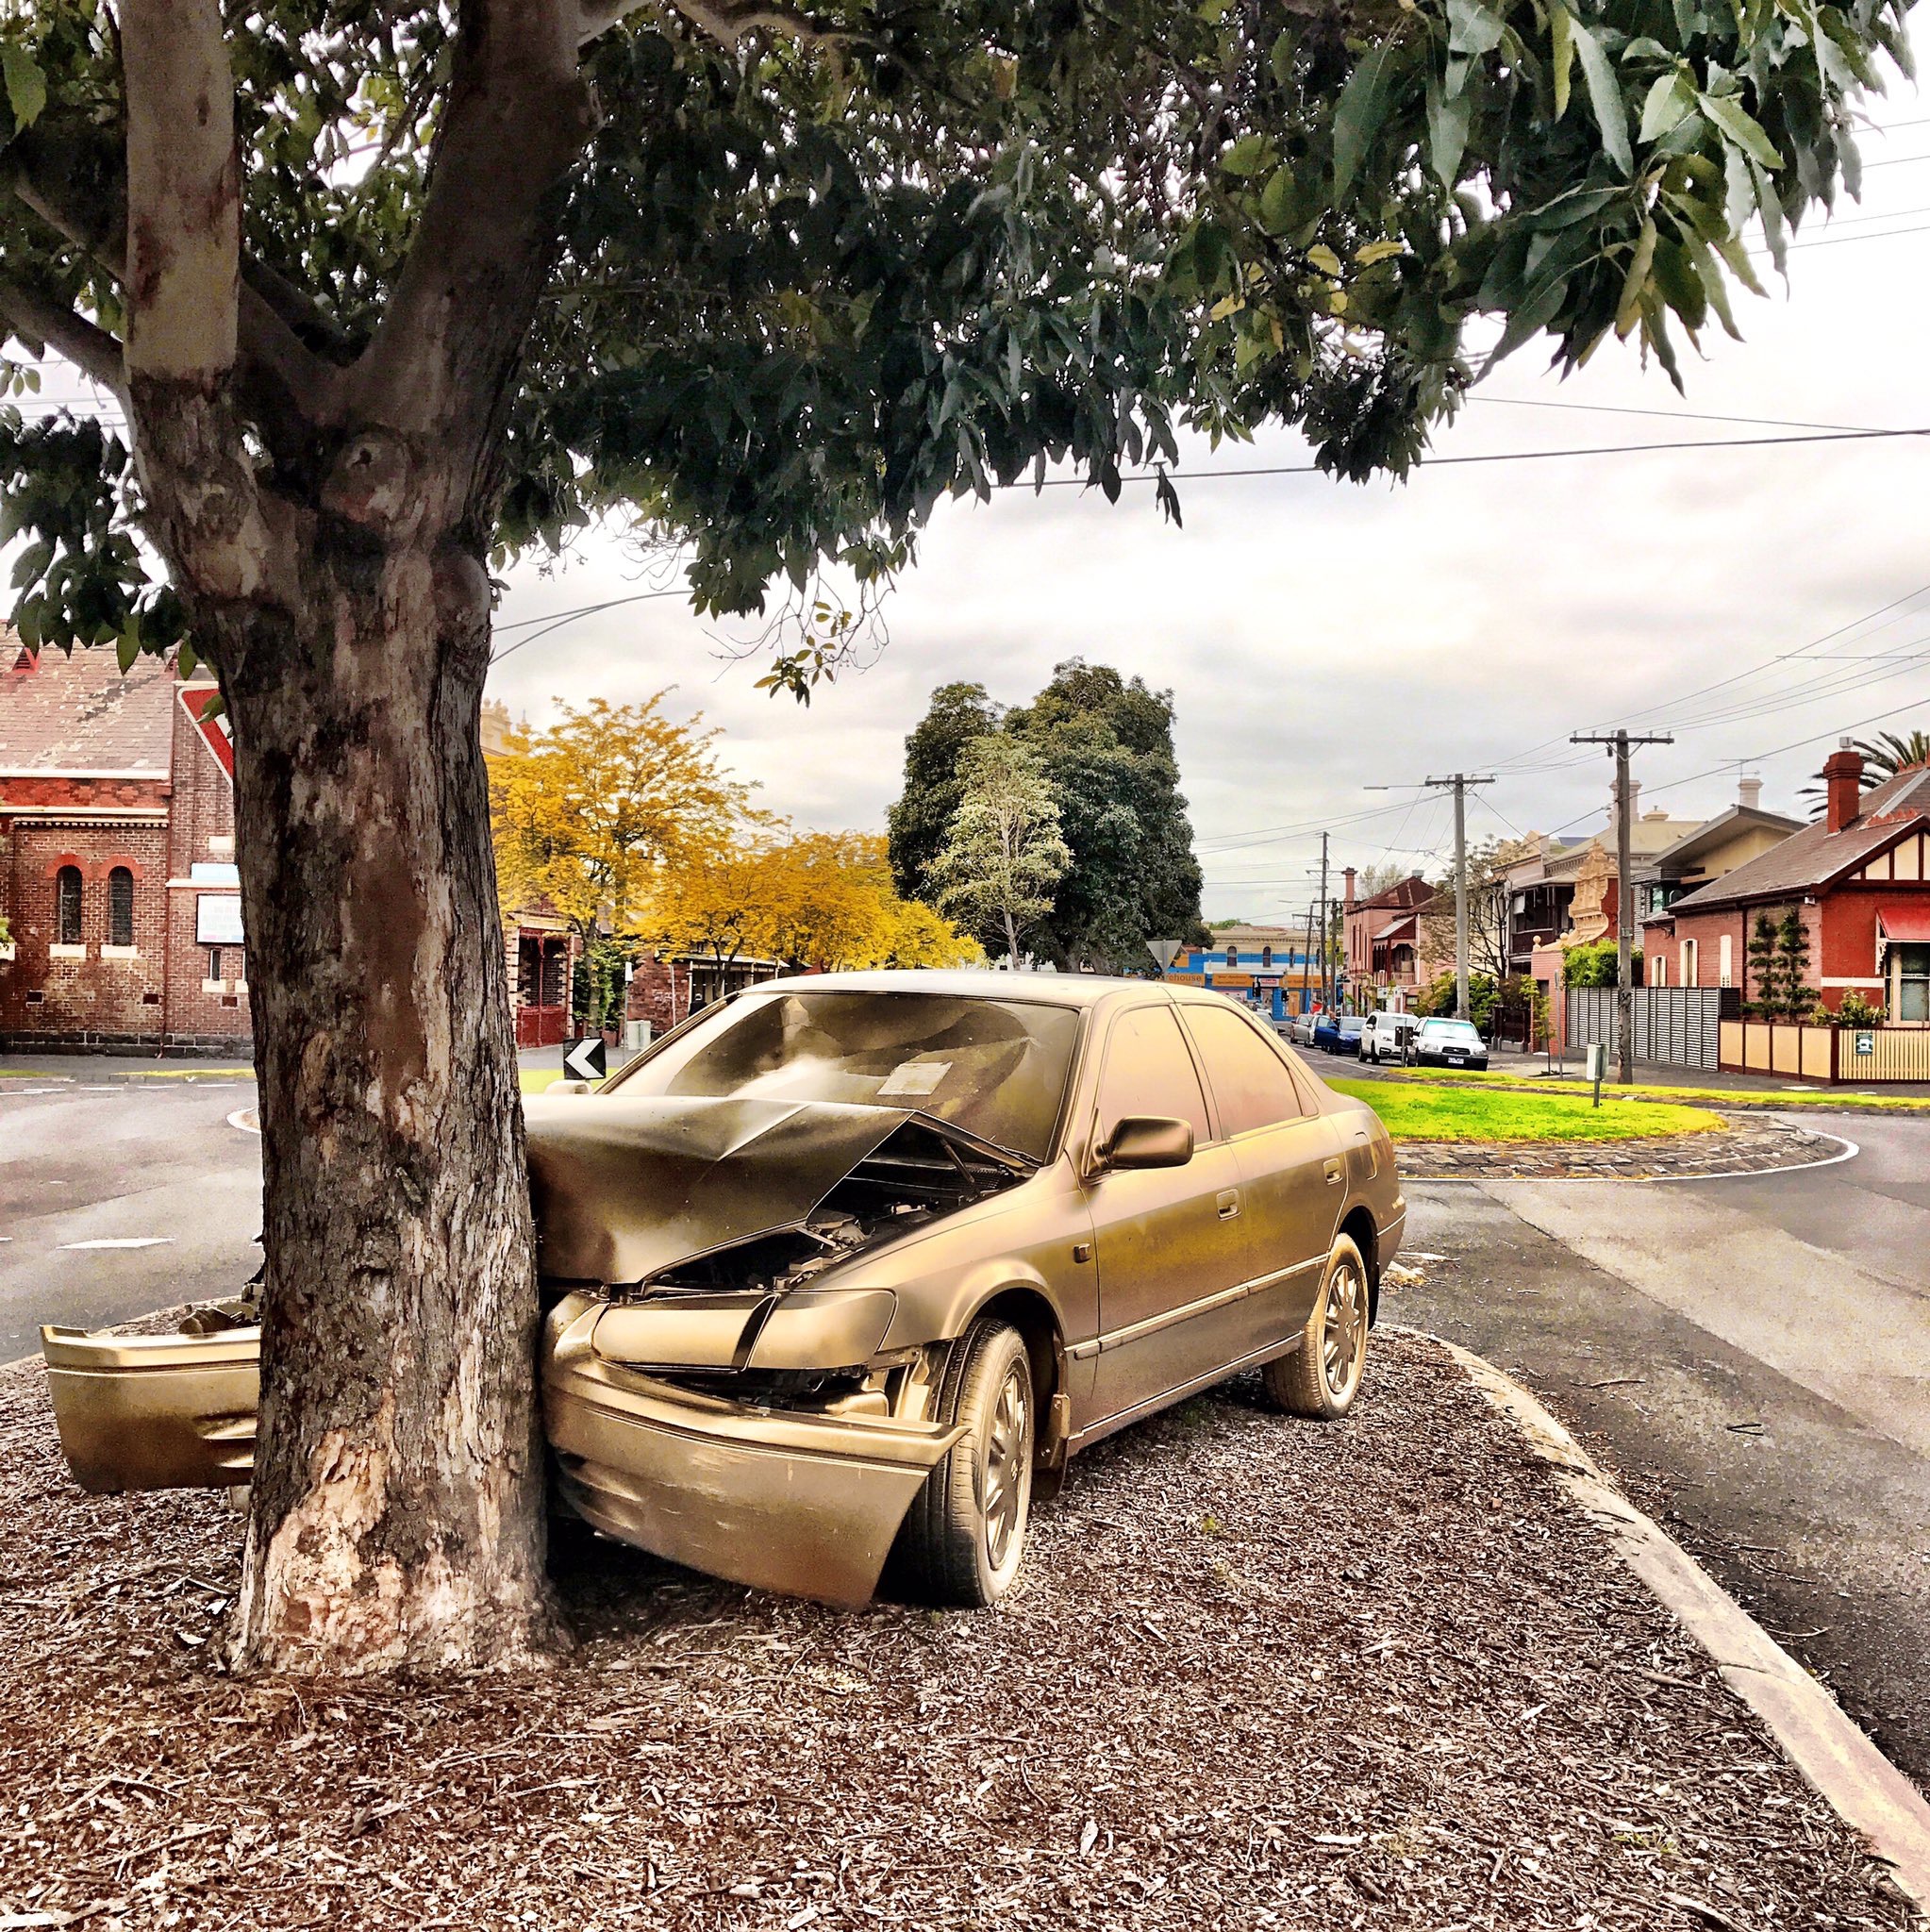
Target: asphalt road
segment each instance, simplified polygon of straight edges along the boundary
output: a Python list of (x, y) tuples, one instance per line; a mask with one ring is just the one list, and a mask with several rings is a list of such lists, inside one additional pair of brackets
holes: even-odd
[(71, 1061), (74, 1072), (44, 1077), (0, 1076), (0, 1362), (36, 1351), (41, 1323), (95, 1325), (125, 1320), (172, 1304), (235, 1292), (258, 1265), (261, 1186), (258, 1138), (229, 1124), (229, 1115), (254, 1104), (253, 1080), (172, 1075), (130, 1081), (100, 1071), (98, 1062)]
[(1415, 1186), (1408, 1249), (1439, 1255), (1423, 1286), (1386, 1298), (1386, 1317), (1435, 1330), (1485, 1355), (1539, 1391), (1666, 1525), (1837, 1692), (1894, 1759), (1930, 1783), (1930, 1120), (1813, 1115), (1804, 1123), (1858, 1142), (1859, 1156), (1838, 1165), (1733, 1180), (1651, 1185), (1607, 1182), (1512, 1182)]

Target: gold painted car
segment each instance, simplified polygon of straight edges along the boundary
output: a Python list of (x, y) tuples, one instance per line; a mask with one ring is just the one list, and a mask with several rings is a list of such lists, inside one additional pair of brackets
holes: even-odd
[[(541, 1096), (527, 1103), (529, 1161), (545, 1314), (539, 1372), (561, 1503), (598, 1530), (727, 1579), (849, 1604), (868, 1600), (891, 1563), (893, 1587), (940, 1604), (986, 1605), (1005, 1593), (1019, 1567), (1031, 1500), (1059, 1485), (1071, 1455), (1190, 1392), (1258, 1365), (1270, 1398), (1293, 1414), (1338, 1421), (1357, 1399), (1382, 1271), (1401, 1240), (1406, 1213), (1389, 1137), (1372, 1111), (1329, 1091), (1265, 1027), (1214, 991), (1078, 976), (915, 973), (818, 975), (758, 985), (669, 1032), (596, 1093)], [(252, 1460), (258, 1328), (156, 1337), (42, 1330), (54, 1404), (70, 1467), (89, 1490), (244, 1483)]]

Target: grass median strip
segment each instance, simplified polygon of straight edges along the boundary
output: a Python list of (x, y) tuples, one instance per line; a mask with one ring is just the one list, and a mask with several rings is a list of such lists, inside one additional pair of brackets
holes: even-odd
[(1724, 1123), (1712, 1111), (1683, 1105), (1606, 1101), (1597, 1109), (1587, 1095), (1332, 1078), (1327, 1085), (1373, 1108), (1396, 1141), (1580, 1141), (1646, 1138), (1721, 1128)]
[[(1604, 1097), (1671, 1105), (1705, 1104), (1728, 1108), (1867, 1108), (1902, 1112), (1930, 1113), (1930, 1098), (1912, 1095), (1880, 1094), (1854, 1088), (1789, 1090), (1739, 1088), (1734, 1090), (1638, 1083), (1627, 1088), (1605, 1087)], [(1383, 1081), (1436, 1087), (1481, 1088), (1537, 1095), (1589, 1094), (1589, 1085), (1577, 1072), (1564, 1076), (1525, 1076), (1506, 1071), (1458, 1071), (1451, 1069), (1389, 1068), (1379, 1075)]]

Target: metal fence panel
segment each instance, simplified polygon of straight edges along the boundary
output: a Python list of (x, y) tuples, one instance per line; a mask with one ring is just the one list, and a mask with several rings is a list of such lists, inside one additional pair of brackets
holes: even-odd
[[(1720, 1060), (1719, 1026), (1725, 1000), (1722, 988), (1638, 988), (1633, 994), (1634, 1051), (1637, 1060), (1685, 1066), (1704, 1071), (1716, 1071)], [(1612, 988), (1580, 988), (1568, 990), (1568, 1040), (1572, 1047), (1597, 1041), (1613, 1048), (1616, 1041), (1616, 991)]]

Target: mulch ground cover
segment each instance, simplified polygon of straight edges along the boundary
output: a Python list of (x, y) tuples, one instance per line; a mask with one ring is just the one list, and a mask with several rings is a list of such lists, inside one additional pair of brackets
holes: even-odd
[(579, 1643), (549, 1672), (424, 1685), (235, 1681), (220, 1667), (221, 1619), (235, 1584), (238, 1520), (215, 1495), (85, 1499), (64, 1475), (35, 1368), (0, 1375), (0, 1927), (1152, 1927), (1713, 1928), (1905, 1926), (1904, 1902), (1515, 1437), (1430, 1342), (1382, 1336), (1356, 1418), (1329, 1429), (1270, 1415), (1249, 1380), (1125, 1433), (1076, 1462), (1065, 1496), (1040, 1511), (1022, 1585), (995, 1612), (938, 1614), (896, 1605), (841, 1613), (707, 1581), (615, 1545), (573, 1540), (557, 1580)]

